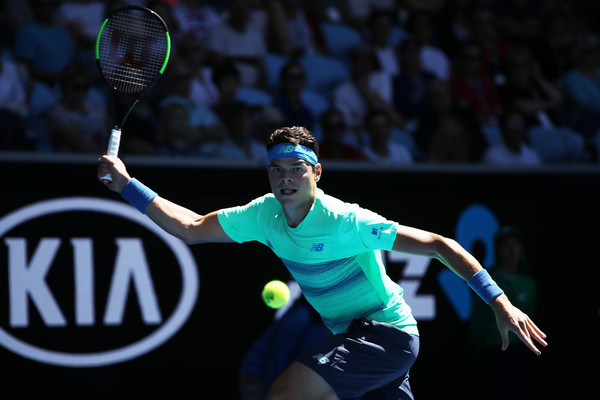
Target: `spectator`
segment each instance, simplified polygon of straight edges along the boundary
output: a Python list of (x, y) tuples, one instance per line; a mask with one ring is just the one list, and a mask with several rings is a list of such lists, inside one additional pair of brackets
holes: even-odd
[(0, 54), (0, 149), (27, 150), (33, 149), (34, 142), (27, 137), (26, 124), (26, 118), (29, 106), (28, 102), (25, 82), (21, 75), (18, 64), (12, 60), (7, 52)]
[(578, 49), (579, 36), (575, 27), (573, 12), (569, 4), (562, 2), (551, 2), (544, 7), (540, 14), (541, 26), (540, 34), (532, 42), (532, 50), (539, 63), (542, 75), (549, 81), (554, 84), (558, 84), (564, 75), (576, 65), (576, 53)]
[(75, 43), (69, 31), (65, 28), (54, 23), (55, 12), (60, 3), (56, 0), (29, 0), (34, 18), (16, 29), (15, 34), (15, 55), (18, 61), (23, 62), (27, 66), (30, 77), (35, 81), (44, 83), (52, 87), (57, 83), (61, 72), (75, 59), (76, 53)]
[(101, 153), (107, 146), (109, 127), (107, 123), (108, 118), (105, 106), (90, 95), (91, 79), (89, 71), (80, 64), (75, 62), (66, 67), (60, 75), (60, 82), (61, 98), (57, 103), (50, 107), (47, 113), (48, 135), (54, 151)]
[(268, 12), (264, 0), (249, 0), (249, 25), (255, 29), (260, 32), (265, 38), (267, 34), (267, 28), (269, 20)]
[(368, 21), (369, 17), (373, 12), (382, 11), (386, 11), (392, 13), (400, 11), (399, 9), (398, 2), (393, 0), (349, 0), (342, 2), (335, 2), (341, 17), (341, 21), (352, 26), (362, 33), (366, 32), (368, 29)]
[(592, 140), (593, 136), (597, 133), (600, 128), (600, 41), (598, 37), (590, 34), (585, 41), (585, 45), (582, 49), (576, 66), (565, 74), (563, 83), (566, 99), (564, 106), (564, 111), (567, 124), (582, 134), (588, 142)]
[(539, 125), (548, 127), (560, 124), (559, 115), (559, 109), (563, 101), (563, 95), (559, 87), (550, 82), (541, 74), (539, 66), (528, 47), (524, 46), (516, 46), (511, 50), (506, 71), (506, 83), (498, 88), (503, 104), (515, 107), (525, 116), (527, 125)]
[(374, 12), (370, 15), (368, 23), (370, 38), (370, 45), (375, 57), (380, 70), (388, 75), (392, 78), (398, 75), (400, 71), (400, 67), (396, 52), (397, 52), (396, 46), (389, 42), (394, 19), (392, 14), (388, 12), (379, 10)]
[(315, 33), (309, 19), (309, 13), (304, 6), (304, 0), (273, 0), (268, 3), (269, 29), (268, 40), (271, 51), (289, 58), (297, 58), (303, 55), (322, 51), (315, 39)]
[(392, 126), (387, 113), (383, 110), (373, 109), (365, 116), (365, 129), (368, 136), (368, 144), (364, 151), (365, 154), (369, 160), (377, 164), (384, 165), (413, 164), (413, 159), (412, 155), (407, 147), (391, 140)]
[[(425, 94), (427, 109), (424, 115), (418, 121), (413, 136), (423, 158), (430, 162), (455, 162), (476, 163), (480, 161), (481, 157), (487, 146), (486, 140), (482, 132), (481, 125), (476, 115), (470, 108), (458, 105), (453, 100), (450, 85), (445, 81), (434, 80), (427, 86)], [(450, 140), (454, 134), (459, 140), (454, 141)], [(448, 128), (455, 128), (455, 132), (448, 131)]]
[[(253, 139), (258, 141), (264, 144), (269, 135), (276, 129), (278, 129), (284, 125), (284, 117), (281, 111), (276, 107), (271, 105), (263, 107), (257, 111), (255, 121), (254, 119), (255, 129)], [(263, 165), (268, 163), (267, 151), (265, 146), (262, 146), (262, 153), (261, 160), (264, 160)]]
[(472, 41), (468, 41), (462, 47), (459, 60), (456, 71), (451, 80), (451, 84), (453, 95), (460, 106), (464, 106), (472, 109), (478, 117), (482, 124), (494, 126), (497, 125), (497, 119), (502, 110), (502, 104), (496, 87), (492, 80), (481, 72), (481, 64), (482, 54), (480, 46)]
[(440, 80), (448, 80), (450, 76), (450, 61), (448, 57), (436, 44), (436, 33), (433, 26), (433, 18), (428, 12), (418, 11), (411, 14), (407, 23), (407, 29), (412, 35), (418, 45), (423, 69), (432, 73)]
[(228, 60), (234, 63), (240, 72), (241, 84), (245, 86), (264, 88), (266, 82), (265, 59), (267, 52), (266, 44), (263, 36), (258, 30), (249, 25), (249, 0), (232, 0), (228, 2), (229, 15), (226, 22), (214, 28), (210, 33), (208, 40), (210, 63), (214, 68), (219, 68)]
[(427, 12), (431, 14), (435, 14), (441, 11), (441, 9), (445, 1), (443, 0), (404, 0), (404, 4), (406, 8), (412, 12)]
[(306, 77), (305, 72), (302, 66), (299, 62), (292, 61), (284, 66), (280, 73), (280, 91), (274, 100), (273, 105), (279, 108), (282, 112), (285, 118), (284, 126), (303, 126), (309, 130), (313, 130), (315, 123), (315, 119), (309, 108), (304, 104), (301, 96), (306, 84)]
[[(12, 33), (19, 27), (33, 19), (33, 13), (29, 1), (17, 0), (6, 0), (2, 2), (0, 10), (2, 26), (2, 34), (8, 33), (10, 37), (10, 39), (15, 39), (9, 33)], [(11, 40), (11, 46), (13, 44)]]
[(57, 12), (57, 19), (62, 25), (68, 29), (78, 49), (91, 52), (94, 48), (97, 34), (104, 20), (106, 11), (106, 3), (101, 1), (91, 0), (72, 0), (61, 2)]
[(470, 140), (469, 133), (464, 125), (457, 118), (447, 118), (439, 121), (431, 135), (425, 155), (424, 161), (428, 163), (455, 164), (466, 164), (471, 161), (469, 157), (470, 149)]
[(206, 39), (214, 29), (223, 23), (223, 19), (215, 8), (202, 2), (195, 0), (180, 0), (175, 3), (172, 9), (173, 18), (177, 25), (176, 30), (179, 34), (183, 35), (190, 34), (200, 39)]
[(229, 114), (229, 118), (224, 122), (227, 129), (227, 137), (220, 141), (214, 154), (214, 158), (242, 161), (246, 160), (255, 161), (260, 165), (264, 166), (266, 162), (264, 142), (254, 138), (254, 120), (251, 114), (251, 106), (241, 102), (236, 102), (230, 107)]
[[(208, 106), (202, 104), (196, 103), (190, 99), (192, 76), (192, 71), (186, 63), (179, 59), (175, 58), (170, 63), (168, 72), (166, 86), (169, 90), (160, 104), (160, 109), (175, 103), (184, 106), (190, 119), (189, 123), (193, 129), (194, 145), (200, 147), (199, 153), (208, 157), (212, 155), (216, 148), (216, 144), (226, 136), (226, 131), (221, 121), (212, 109)], [(195, 149), (189, 151), (196, 153)]]
[(197, 143), (197, 134), (191, 124), (188, 110), (183, 104), (174, 102), (165, 106), (160, 110), (157, 134), (158, 144), (156, 148), (156, 154), (160, 156), (203, 156)]
[[(536, 362), (535, 357), (530, 357), (527, 348), (518, 343), (517, 337), (509, 334), (510, 344), (506, 351), (501, 351), (501, 340), (495, 328), (495, 321), (489, 315), (485, 307), (481, 306), (479, 301), (474, 301), (469, 326), (469, 331), (475, 356), (481, 360), (479, 371), (480, 375), (474, 382), (481, 382), (481, 389), (489, 394), (485, 397), (491, 400), (519, 400), (536, 398)], [(529, 315), (535, 315), (537, 300), (537, 284), (529, 274), (522, 234), (517, 228), (510, 226), (503, 226), (494, 235), (495, 255), (495, 263), (490, 269), (490, 274), (498, 285), (502, 286), (506, 294), (515, 300), (515, 305)], [(480, 395), (481, 390), (474, 389)]]
[(399, 50), (398, 57), (400, 61), (401, 70), (398, 76), (393, 79), (393, 93), (394, 105), (396, 109), (403, 117), (406, 123), (422, 117), (426, 111), (426, 102), (425, 93), (427, 85), (432, 81), (436, 79), (436, 76), (423, 68), (418, 44), (413, 39), (405, 39), (401, 45)]
[(238, 102), (238, 97), (240, 85), (240, 78), (239, 71), (232, 62), (226, 62), (223, 66), (214, 71), (212, 78), (219, 95), (219, 99), (212, 107), (213, 110), (223, 124), (225, 124), (231, 117), (231, 109), (236, 107)]
[(525, 43), (529, 42), (537, 36), (540, 31), (540, 27), (539, 10), (541, 1), (537, 0), (499, 0), (494, 2), (493, 7), (493, 12), (498, 20), (499, 27), (501, 34), (505, 36), (512, 42)]
[(513, 109), (507, 109), (501, 116), (499, 125), (502, 137), (502, 141), (491, 146), (484, 155), (483, 160), (484, 164), (492, 165), (515, 166), (536, 166), (541, 165), (541, 160), (539, 154), (527, 142), (527, 127), (524, 116), (518, 111)]
[(217, 103), (219, 99), (219, 92), (212, 79), (213, 70), (206, 62), (206, 48), (203, 40), (189, 33), (184, 35), (179, 39), (177, 48), (178, 54), (183, 61), (187, 63), (191, 70), (192, 76), (191, 86), (189, 95), (190, 99), (196, 103), (211, 106)]
[(468, 39), (473, 41), (478, 45), (481, 52), (480, 65), (479, 73), (488, 78), (497, 85), (505, 83), (505, 69), (510, 51), (513, 44), (509, 38), (501, 34), (497, 26), (497, 18), (489, 8), (482, 7), (473, 11), (471, 17), (471, 34)]
[(350, 52), (350, 60), (351, 78), (340, 83), (335, 87), (332, 99), (333, 105), (343, 113), (349, 130), (354, 134), (356, 145), (363, 145), (360, 138), (363, 127), (364, 119), (370, 108), (378, 108), (386, 110), (393, 124), (399, 126), (402, 122), (402, 118), (392, 105), (392, 90), (390, 78), (385, 74), (374, 70), (374, 59), (371, 51), (367, 45), (357, 45)]
[(321, 159), (326, 160), (349, 161), (355, 161), (366, 160), (364, 153), (358, 148), (349, 143), (348, 136), (352, 134), (348, 133), (343, 114), (335, 108), (331, 108), (323, 113), (321, 116), (319, 125), (321, 130), (322, 139), (319, 145), (319, 155)]
[(452, 58), (458, 53), (461, 46), (471, 35), (471, 14), (477, 2), (476, 0), (446, 0), (444, 3), (440, 12), (435, 14), (435, 25), (437, 28), (437, 43), (442, 51), (447, 55), (451, 65), (453, 61)]

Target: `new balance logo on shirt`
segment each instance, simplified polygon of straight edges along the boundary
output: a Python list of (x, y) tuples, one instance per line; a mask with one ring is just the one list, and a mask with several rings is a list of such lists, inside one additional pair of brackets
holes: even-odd
[(320, 252), (323, 250), (324, 244), (322, 243), (313, 243), (310, 250), (312, 252)]

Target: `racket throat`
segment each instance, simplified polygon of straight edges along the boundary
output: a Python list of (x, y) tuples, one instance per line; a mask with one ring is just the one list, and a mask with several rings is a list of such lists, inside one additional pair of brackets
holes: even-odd
[(114, 97), (114, 94), (111, 98), (114, 120), (115, 127), (112, 129), (121, 129), (132, 112), (141, 99), (141, 95), (135, 99), (131, 96), (118, 96)]

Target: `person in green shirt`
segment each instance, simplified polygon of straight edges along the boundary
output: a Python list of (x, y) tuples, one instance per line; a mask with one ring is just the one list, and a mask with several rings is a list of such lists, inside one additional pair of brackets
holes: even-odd
[[(505, 353), (499, 350), (502, 344), (496, 332), (496, 322), (493, 315), (480, 302), (475, 301), (469, 323), (469, 333), (475, 357), (480, 361), (482, 376), (481, 382), (485, 382), (485, 386), (491, 389), (489, 399), (508, 399), (515, 400), (535, 398), (536, 382), (536, 370), (535, 359), (528, 353), (527, 348), (520, 343), (518, 336), (510, 334), (508, 339), (511, 346)], [(489, 271), (490, 275), (504, 291), (516, 307), (529, 315), (533, 316), (535, 312), (537, 303), (537, 285), (533, 278), (528, 274), (528, 265), (521, 232), (518, 228), (511, 226), (503, 226), (494, 235), (495, 261)]]
[(120, 159), (103, 156), (99, 159), (98, 175), (111, 172), (114, 180), (106, 185), (148, 216), (161, 228), (189, 244), (216, 242), (238, 243), (252, 240), (265, 244), (281, 259), (299, 285), (304, 296), (320, 315), (334, 335), (305, 352), (274, 381), (269, 391), (267, 399), (355, 399), (369, 392), (378, 391), (385, 399), (414, 399), (409, 382), (409, 371), (417, 356), (419, 347), (418, 329), (410, 308), (404, 301), (402, 288), (387, 276), (381, 256), (381, 250), (390, 250), (426, 256), (437, 259), (464, 279), (490, 306), (496, 318), (504, 350), (508, 347), (508, 332), (513, 331), (536, 355), (541, 353), (533, 342), (546, 346), (545, 335), (526, 314), (514, 306), (477, 260), (455, 241), (437, 234), (402, 225), (355, 204), (347, 203), (326, 194), (316, 186), (324, 171), (318, 160), (318, 142), (305, 127), (284, 127), (273, 131), (267, 142), (268, 160), (267, 173), (272, 191), (245, 205), (217, 210), (202, 215), (167, 200), (128, 174), (126, 167)]

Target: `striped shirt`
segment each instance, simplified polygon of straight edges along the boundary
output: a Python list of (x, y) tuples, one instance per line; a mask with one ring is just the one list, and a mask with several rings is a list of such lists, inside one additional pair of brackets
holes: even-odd
[(394, 325), (411, 334), (419, 335), (410, 307), (404, 301), (402, 288), (390, 279), (386, 274), (380, 250), (391, 250), (395, 239), (397, 224), (355, 204), (346, 203), (325, 194), (319, 188), (315, 201), (305, 219), (295, 228), (289, 227), (281, 205), (272, 194), (264, 195), (243, 206), (221, 209), (218, 214), (219, 221), (225, 232), (235, 242), (257, 241), (270, 247), (283, 262), (299, 285), (305, 297), (322, 317), (324, 322), (334, 334), (344, 332), (352, 320), (361, 317)]

